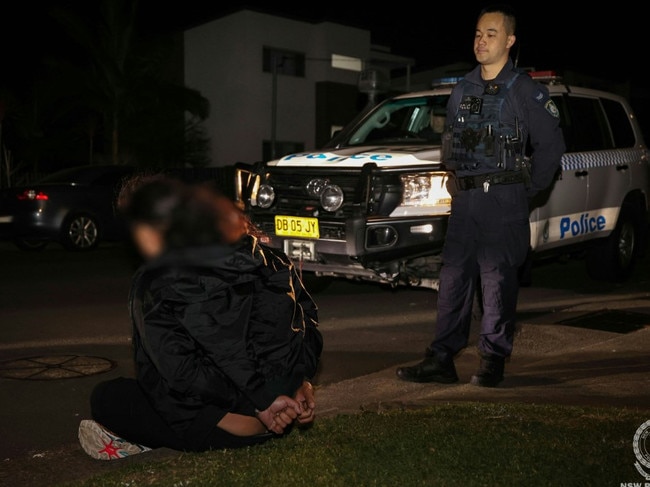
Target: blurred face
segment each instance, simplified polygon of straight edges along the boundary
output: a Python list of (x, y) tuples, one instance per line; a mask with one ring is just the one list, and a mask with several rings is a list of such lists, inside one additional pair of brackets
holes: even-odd
[(148, 260), (152, 259), (160, 255), (164, 249), (164, 240), (162, 232), (150, 225), (142, 223), (134, 223), (131, 228), (132, 237), (135, 244), (142, 257)]
[(431, 118), (431, 128), (433, 129), (434, 133), (440, 133), (444, 132), (446, 117), (444, 116), (432, 115)]
[(477, 21), (476, 33), (474, 41), (474, 54), (479, 64), (486, 66), (497, 65), (495, 66), (503, 65), (507, 62), (510, 47), (514, 44), (515, 40), (514, 34), (508, 34), (506, 30), (505, 19), (501, 13), (486, 13)]

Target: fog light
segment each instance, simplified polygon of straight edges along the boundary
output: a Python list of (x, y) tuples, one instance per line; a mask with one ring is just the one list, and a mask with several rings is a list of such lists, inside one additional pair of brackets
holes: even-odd
[(366, 248), (379, 247), (385, 247), (394, 245), (398, 239), (397, 233), (393, 227), (389, 226), (379, 226), (375, 227), (372, 227), (368, 229), (366, 237)]
[(312, 197), (320, 197), (323, 191), (323, 189), (327, 186), (328, 182), (326, 179), (312, 179), (307, 183), (306, 188), (307, 193)]
[(338, 210), (342, 206), (344, 199), (344, 195), (342, 190), (339, 186), (335, 185), (327, 185), (322, 191), (320, 198), (321, 204), (323, 208), (327, 211), (333, 212)]
[(257, 203), (260, 208), (269, 208), (273, 203), (275, 199), (275, 195), (273, 187), (266, 184), (264, 184), (259, 187), (257, 194)]

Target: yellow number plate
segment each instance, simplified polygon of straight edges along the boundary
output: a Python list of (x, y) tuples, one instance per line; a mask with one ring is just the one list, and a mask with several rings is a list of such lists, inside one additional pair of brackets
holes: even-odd
[(309, 238), (319, 238), (319, 227), (317, 218), (305, 217), (296, 217), (292, 216), (276, 215), (275, 218), (275, 233), (279, 236), (283, 236)]

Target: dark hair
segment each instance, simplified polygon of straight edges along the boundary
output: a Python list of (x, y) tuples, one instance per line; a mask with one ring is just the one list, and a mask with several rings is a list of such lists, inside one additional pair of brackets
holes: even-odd
[(163, 232), (165, 243), (168, 248), (177, 248), (215, 243), (234, 243), (248, 233), (248, 221), (244, 214), (231, 199), (220, 192), (214, 185), (207, 183), (190, 184), (174, 178), (163, 175), (137, 175), (124, 183), (119, 194), (117, 206), (118, 210), (128, 223), (144, 223), (152, 226)]
[(507, 4), (493, 4), (483, 8), (480, 12), (478, 18), (479, 20), (484, 14), (493, 13), (501, 13), (504, 17), (504, 22), (506, 30), (508, 35), (513, 35), (516, 31), (516, 15), (513, 7)]

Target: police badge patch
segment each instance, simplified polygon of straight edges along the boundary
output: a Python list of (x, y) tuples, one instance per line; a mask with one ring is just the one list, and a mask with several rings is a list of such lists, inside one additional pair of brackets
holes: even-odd
[(550, 100), (547, 100), (545, 104), (545, 108), (549, 114), (556, 118), (559, 118), (559, 111), (553, 100), (549, 99)]

